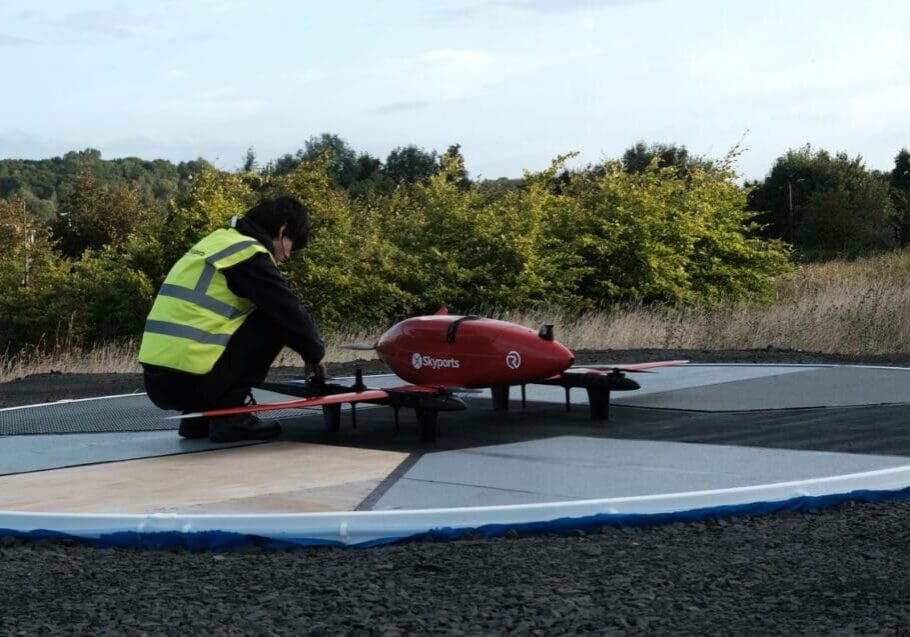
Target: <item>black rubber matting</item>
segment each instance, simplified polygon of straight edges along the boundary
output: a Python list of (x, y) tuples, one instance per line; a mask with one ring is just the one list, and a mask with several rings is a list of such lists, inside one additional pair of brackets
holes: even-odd
[(509, 411), (492, 411), (487, 400), (467, 399), (469, 410), (440, 414), (435, 443), (419, 442), (420, 428), (411, 410), (401, 409), (401, 431), (395, 432), (392, 409), (382, 408), (358, 411), (356, 430), (348, 416), (342, 416), (342, 432), (327, 432), (318, 427), (288, 425), (282, 435), (282, 439), (323, 444), (333, 444), (413, 453), (461, 449), (526, 441), (562, 435), (629, 439), (887, 455), (910, 456), (910, 408), (906, 405), (889, 405), (738, 412), (698, 412), (619, 406), (612, 406), (610, 421), (591, 421), (586, 406), (576, 406), (568, 413), (559, 405), (529, 402), (526, 409), (514, 404)]
[[(180, 421), (165, 418), (178, 412), (160, 410), (154, 406), (144, 394), (84, 400), (63, 401), (50, 404), (0, 410), (0, 436), (93, 433), (145, 431), (176, 430)], [(299, 418), (312, 412), (297, 410), (281, 410), (263, 414), (262, 419), (279, 420), (287, 418)]]

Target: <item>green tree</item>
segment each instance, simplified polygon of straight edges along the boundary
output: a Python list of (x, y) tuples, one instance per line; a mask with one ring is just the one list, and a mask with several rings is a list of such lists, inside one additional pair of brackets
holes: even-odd
[(623, 169), (627, 172), (644, 172), (655, 161), (657, 168), (675, 168), (680, 175), (686, 175), (692, 167), (708, 169), (713, 163), (703, 158), (692, 157), (684, 145), (660, 143), (646, 144), (640, 141), (624, 152), (621, 161)]
[[(759, 213), (756, 220), (763, 225), (764, 236), (782, 239), (794, 245), (800, 258), (811, 259), (858, 255), (891, 248), (896, 245), (893, 229), (895, 218), (887, 186), (868, 171), (860, 157), (851, 159), (844, 152), (833, 156), (823, 150), (816, 151), (807, 145), (798, 150), (791, 150), (777, 160), (769, 175), (762, 183), (755, 185), (749, 200), (749, 208)], [(826, 207), (837, 204), (826, 213)]]
[(38, 160), (0, 160), (0, 199), (8, 199), (17, 194), (25, 199), (30, 213), (52, 225), (57, 218), (59, 201), (70, 198), (82, 172), (90, 172), (100, 184), (111, 190), (128, 187), (136, 190), (146, 207), (159, 218), (164, 216), (170, 200), (185, 188), (191, 178), (206, 162), (199, 160), (175, 165), (165, 160), (148, 161), (133, 157), (111, 160), (103, 160), (99, 151), (89, 149), (67, 153), (62, 157)]
[(141, 333), (156, 290), (145, 273), (135, 268), (124, 267), (122, 256), (118, 251), (108, 248), (98, 252), (88, 251), (71, 266), (69, 284), (62, 290), (63, 302), (69, 313), (69, 339), (84, 344), (126, 340), (137, 336)]
[(294, 196), (310, 210), (310, 237), (308, 245), (301, 255), (282, 264), (292, 286), (325, 329), (330, 330), (353, 326), (374, 325), (399, 309), (411, 305), (406, 294), (395, 285), (386, 274), (390, 268), (389, 245), (376, 216), (370, 210), (362, 209), (358, 215), (347, 193), (333, 185), (325, 168), (316, 161), (300, 163), (295, 171), (274, 182), (274, 191)]
[(0, 263), (5, 271), (17, 272), (20, 278), (19, 285), (26, 287), (29, 285), (33, 269), (42, 267), (57, 260), (55, 246), (49, 228), (29, 214), (25, 200), (19, 196), (7, 201), (0, 201)]
[(241, 171), (247, 173), (256, 171), (258, 167), (255, 154), (253, 147), (249, 147), (246, 152)]
[(755, 227), (746, 208), (746, 192), (736, 184), (736, 176), (728, 161), (710, 169), (692, 167), (683, 179), (674, 167), (660, 168), (652, 162), (643, 172), (628, 173), (619, 162), (607, 162), (601, 171), (583, 171), (572, 175), (563, 191), (576, 205), (564, 208), (564, 217), (553, 227), (567, 251), (580, 255), (590, 270), (579, 285), (585, 297), (599, 306), (631, 301), (679, 304), (715, 303), (731, 299), (765, 300), (772, 291), (773, 277), (787, 269), (787, 252), (782, 244), (752, 237)]
[(347, 142), (335, 134), (324, 133), (317, 137), (312, 137), (305, 142), (305, 147), (301, 157), (305, 161), (315, 161), (319, 159), (325, 159), (322, 163), (332, 183), (343, 188), (348, 188), (358, 177), (357, 155)]
[(508, 309), (538, 305), (573, 307), (579, 305), (575, 285), (579, 278), (579, 256), (562, 249), (554, 238), (552, 227), (566, 202), (550, 192), (546, 186), (547, 177), (528, 175), (524, 188), (510, 190), (503, 198), (491, 199), (476, 185), (465, 184), (460, 180), (461, 162), (443, 159), (443, 171), (407, 189), (397, 189), (388, 202), (385, 225), (386, 234), (395, 245), (393, 277), (398, 286), (417, 300), (416, 312), (433, 311), (442, 305), (464, 312), (475, 310)]
[(471, 184), (462, 153), (460, 144), (449, 145), (448, 148), (439, 159), (440, 171), (445, 174), (447, 179), (454, 183), (459, 187), (466, 188)]
[(410, 145), (403, 147), (397, 147), (389, 153), (385, 165), (385, 172), (394, 182), (399, 183), (403, 182), (412, 183), (424, 180), (437, 173), (439, 169), (438, 158), (435, 151), (428, 152), (414, 145)]
[(910, 244), (910, 153), (906, 148), (902, 148), (900, 152), (895, 156), (894, 167), (889, 176), (890, 193), (895, 212), (895, 230), (898, 242), (901, 247), (905, 247)]
[(242, 175), (226, 173), (206, 165), (192, 181), (188, 190), (176, 199), (170, 207), (166, 220), (155, 228), (155, 232), (144, 241), (138, 241), (127, 244), (130, 262), (144, 271), (155, 285), (159, 285), (170, 268), (190, 247), (215, 229), (227, 227), (232, 216), (240, 216), (253, 205), (259, 195), (247, 184)]
[(337, 135), (329, 133), (323, 133), (307, 140), (303, 149), (299, 149), (295, 154), (285, 154), (269, 165), (266, 172), (273, 176), (283, 176), (293, 173), (303, 162), (314, 162), (323, 168), (333, 185), (345, 189), (350, 189), (358, 182), (368, 180), (381, 169), (382, 162), (366, 153), (358, 154), (346, 141)]
[(125, 185), (112, 188), (99, 181), (90, 170), (86, 169), (79, 173), (74, 180), (67, 196), (60, 202), (58, 218), (54, 225), (54, 233), (65, 256), (78, 257), (87, 249), (98, 250), (105, 246), (122, 246), (130, 235), (136, 232), (147, 232), (154, 217), (152, 209), (141, 196), (137, 186)]
[(0, 352), (16, 353), (26, 346), (52, 346), (57, 335), (65, 328), (68, 316), (60, 296), (69, 281), (67, 263), (58, 256), (49, 229), (29, 214), (23, 199), (15, 198), (10, 201), (0, 201), (0, 317)]

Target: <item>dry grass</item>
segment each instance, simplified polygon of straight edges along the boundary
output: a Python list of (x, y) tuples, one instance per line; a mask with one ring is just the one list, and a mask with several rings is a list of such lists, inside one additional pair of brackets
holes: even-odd
[[(749, 349), (771, 347), (828, 353), (869, 354), (910, 351), (910, 251), (901, 251), (864, 259), (803, 266), (778, 282), (776, 302), (765, 306), (734, 304), (713, 309), (698, 308), (682, 309), (645, 307), (629, 307), (616, 311), (571, 316), (546, 310), (499, 314), (500, 318), (531, 326), (554, 323), (558, 339), (573, 349), (622, 349), (647, 348), (698, 349)], [(0, 358), (0, 382), (33, 374), (51, 372), (138, 372), (135, 342), (122, 345), (104, 345), (89, 349), (69, 347), (49, 355), (31, 351)], [(383, 328), (336, 336), (329, 344), (328, 361), (341, 362), (373, 357), (370, 352), (344, 350), (339, 345), (349, 342), (374, 342)], [(276, 362), (277, 366), (299, 366), (299, 356), (286, 350)]]
[[(42, 353), (34, 349), (25, 350), (13, 356), (0, 356), (0, 383), (35, 374), (56, 372), (63, 373), (138, 373), (142, 370), (137, 362), (138, 342), (132, 341), (121, 344), (107, 344), (88, 349), (80, 347), (62, 348), (50, 354)], [(341, 347), (343, 343), (360, 342), (373, 342), (377, 338), (372, 329), (370, 334), (358, 333), (340, 337), (327, 344), (327, 359), (336, 363), (375, 358), (375, 354), (368, 351), (352, 351)], [(285, 349), (275, 361), (275, 366), (301, 366), (302, 362), (299, 356), (293, 351)]]
[(72, 347), (58, 348), (49, 354), (36, 349), (29, 348), (11, 356), (0, 356), (0, 383), (34, 374), (54, 372), (69, 373), (87, 372), (124, 373), (139, 371), (138, 365), (135, 361), (137, 347), (135, 341), (124, 344), (104, 344), (92, 348)]
[[(555, 323), (558, 337), (571, 348), (621, 349), (640, 348), (707, 349), (749, 349), (771, 347), (829, 353), (860, 354), (892, 353), (910, 351), (910, 251), (901, 251), (866, 259), (807, 265), (778, 280), (776, 301), (768, 305), (733, 304), (713, 309), (699, 308), (680, 309), (645, 307), (629, 307), (620, 311), (559, 318)], [(545, 316), (532, 314), (512, 319), (531, 325), (545, 321)]]

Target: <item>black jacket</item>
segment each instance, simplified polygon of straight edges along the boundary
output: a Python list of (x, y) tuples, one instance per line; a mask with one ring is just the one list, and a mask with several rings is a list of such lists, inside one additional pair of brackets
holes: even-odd
[[(267, 254), (259, 253), (252, 258), (223, 270), (229, 289), (236, 295), (249, 299), (256, 305), (257, 311), (265, 313), (283, 333), (286, 345), (301, 355), (304, 361), (311, 364), (320, 362), (325, 354), (325, 348), (314, 319), (290, 288), (288, 283)], [(250, 220), (240, 218), (235, 225), (236, 230), (262, 243), (271, 252), (275, 251), (272, 240), (267, 232)]]

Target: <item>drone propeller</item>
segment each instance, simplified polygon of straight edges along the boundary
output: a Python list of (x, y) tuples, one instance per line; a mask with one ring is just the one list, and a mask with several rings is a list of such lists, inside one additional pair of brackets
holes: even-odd
[(456, 394), (465, 395), (478, 395), (482, 394), (484, 390), (477, 388), (450, 387), (440, 388)]
[(628, 373), (657, 373), (649, 369), (629, 368), (620, 366), (598, 365), (584, 366), (586, 367), (569, 368), (563, 373), (572, 373), (579, 374), (592, 373), (608, 375), (622, 375)]
[(342, 344), (341, 347), (345, 349), (361, 351), (372, 351), (376, 349), (376, 347), (374, 344), (364, 343), (352, 343)]
[[(575, 368), (575, 370), (586, 369), (603, 373), (609, 372), (618, 375), (626, 373), (656, 373), (652, 369), (663, 367), (679, 365), (689, 362), (686, 360), (670, 360), (666, 361), (659, 361), (644, 363), (637, 363), (624, 366), (622, 365), (610, 365), (596, 364), (583, 367)], [(568, 371), (574, 371), (571, 367)]]

